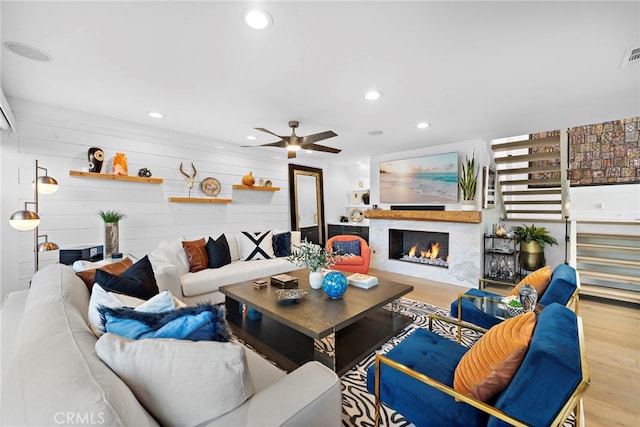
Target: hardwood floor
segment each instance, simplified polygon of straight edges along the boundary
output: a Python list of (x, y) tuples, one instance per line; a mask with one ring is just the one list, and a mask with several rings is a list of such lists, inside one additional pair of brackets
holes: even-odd
[[(584, 415), (585, 425), (589, 427), (633, 426), (640, 425), (640, 306), (632, 304), (622, 303), (582, 296), (579, 305), (579, 314), (582, 318), (585, 332), (587, 358), (591, 379), (591, 384), (584, 397)], [(467, 290), (461, 287), (371, 269), (369, 274), (413, 285), (415, 290), (405, 297), (447, 308), (457, 295)], [(497, 293), (506, 293), (504, 289), (487, 289)]]

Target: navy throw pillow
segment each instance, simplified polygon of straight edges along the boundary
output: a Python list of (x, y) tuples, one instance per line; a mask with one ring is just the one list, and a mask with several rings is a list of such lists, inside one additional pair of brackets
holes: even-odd
[(224, 308), (210, 303), (202, 303), (196, 306), (185, 307), (161, 312), (143, 312), (127, 307), (112, 308), (103, 306), (98, 307), (103, 328), (107, 332), (116, 334), (131, 339), (158, 338), (170, 338), (197, 341), (211, 341), (228, 342), (232, 336), (226, 321)]
[(274, 252), (276, 257), (286, 257), (291, 255), (291, 232), (286, 232), (284, 233), (276, 234), (273, 238), (273, 246)]
[(210, 236), (206, 245), (206, 249), (208, 256), (209, 260), (208, 264), (208, 268), (219, 268), (223, 266), (231, 263), (231, 259), (229, 246), (225, 235), (223, 234), (214, 241)]
[(360, 240), (350, 240), (346, 241), (333, 241), (333, 250), (336, 254), (341, 255), (352, 254), (357, 256), (361, 256), (360, 247)]
[(102, 288), (108, 291), (123, 294), (142, 299), (147, 300), (159, 293), (159, 291), (151, 263), (147, 256), (145, 256), (119, 275), (117, 276), (102, 270), (96, 270), (94, 282), (100, 284)]

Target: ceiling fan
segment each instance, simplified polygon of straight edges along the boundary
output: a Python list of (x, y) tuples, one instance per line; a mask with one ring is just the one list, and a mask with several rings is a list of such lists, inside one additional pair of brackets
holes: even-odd
[(318, 151), (336, 154), (342, 150), (317, 144), (315, 142), (337, 136), (337, 134), (332, 131), (327, 131), (305, 136), (300, 136), (296, 135), (295, 130), (299, 125), (299, 121), (289, 121), (288, 125), (292, 130), (291, 136), (282, 136), (278, 135), (273, 132), (263, 128), (253, 128), (255, 129), (275, 136), (281, 139), (280, 141), (258, 145), (261, 146), (268, 146), (286, 148), (288, 152), (287, 158), (289, 159), (296, 158), (296, 152), (301, 149)]

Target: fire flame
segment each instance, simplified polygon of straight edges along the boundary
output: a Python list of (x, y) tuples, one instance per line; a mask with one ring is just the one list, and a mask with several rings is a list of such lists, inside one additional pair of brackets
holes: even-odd
[[(420, 251), (420, 256), (424, 258), (431, 259), (436, 259), (439, 253), (440, 248), (440, 244), (437, 242), (433, 242), (435, 243), (431, 243), (431, 249), (424, 251)], [(409, 251), (408, 255), (411, 257), (415, 257), (416, 255), (418, 244), (415, 244)]]

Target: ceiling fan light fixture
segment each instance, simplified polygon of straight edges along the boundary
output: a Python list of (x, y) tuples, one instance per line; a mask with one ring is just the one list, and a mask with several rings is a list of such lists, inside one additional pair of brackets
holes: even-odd
[(382, 92), (377, 90), (370, 90), (372, 91), (368, 91), (365, 95), (365, 99), (372, 101), (377, 100), (382, 97)]
[(301, 148), (301, 146), (297, 144), (291, 144), (287, 146), (287, 150), (289, 151), (296, 152), (300, 150)]
[(270, 14), (264, 10), (258, 9), (250, 9), (245, 12), (244, 16), (244, 20), (247, 25), (252, 28), (258, 30), (263, 30), (268, 28), (273, 25), (273, 20)]

